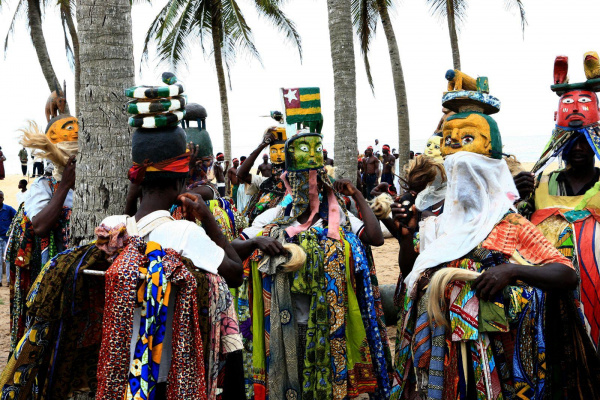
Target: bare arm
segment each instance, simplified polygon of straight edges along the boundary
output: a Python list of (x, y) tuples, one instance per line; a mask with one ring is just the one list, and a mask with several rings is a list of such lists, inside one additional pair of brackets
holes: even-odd
[(249, 184), (252, 182), (252, 175), (250, 174), (250, 170), (258, 157), (264, 149), (269, 146), (272, 141), (276, 139), (272, 131), (274, 129), (269, 127), (263, 136), (263, 139), (256, 149), (251, 153), (243, 164), (238, 168), (237, 173), (237, 177), (242, 181)]
[(259, 236), (245, 240), (238, 238), (231, 243), (233, 248), (235, 249), (240, 258), (245, 260), (247, 258), (258, 248), (269, 255), (278, 255), (285, 252), (283, 245), (273, 238), (264, 236)]
[(343, 195), (350, 196), (354, 199), (361, 214), (364, 225), (364, 230), (361, 236), (363, 243), (375, 246), (380, 246), (384, 244), (384, 239), (378, 219), (376, 218), (362, 194), (348, 179), (339, 179), (334, 184), (334, 189)]

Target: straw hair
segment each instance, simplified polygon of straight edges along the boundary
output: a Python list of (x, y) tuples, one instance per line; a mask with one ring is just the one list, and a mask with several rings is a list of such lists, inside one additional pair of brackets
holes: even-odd
[(504, 158), (509, 168), (510, 173), (513, 177), (517, 175), (521, 172), (525, 171), (525, 169), (522, 165), (520, 161), (513, 155), (507, 155), (509, 156), (504, 156)]
[(23, 134), (20, 144), (26, 147), (41, 150), (40, 157), (50, 160), (57, 166), (64, 167), (69, 159), (69, 155), (58, 147), (57, 145), (53, 144), (50, 140), (41, 130), (35, 121), (28, 121), (28, 127), (19, 129)]
[(430, 282), (427, 290), (429, 297), (427, 307), (427, 311), (431, 322), (448, 327), (450, 326), (445, 316), (445, 290), (447, 285), (452, 281), (472, 281), (479, 277), (482, 273), (458, 268), (442, 268), (434, 274)]
[(391, 213), (391, 205), (393, 204), (393, 200), (392, 196), (386, 193), (383, 193), (377, 197), (370, 203), (370, 207), (377, 218), (381, 220), (383, 219), (387, 219)]
[(432, 158), (425, 156), (420, 156), (406, 164), (404, 167), (404, 177), (401, 178), (401, 183), (404, 189), (408, 191), (412, 191), (419, 193), (425, 189), (429, 183), (433, 182), (438, 174), (440, 174), (443, 182), (447, 180), (443, 164), (438, 163)]
[(295, 244), (287, 243), (283, 245), (284, 249), (290, 254), (290, 258), (283, 266), (286, 272), (296, 272), (305, 264), (306, 260), (306, 254), (304, 250), (299, 246)]

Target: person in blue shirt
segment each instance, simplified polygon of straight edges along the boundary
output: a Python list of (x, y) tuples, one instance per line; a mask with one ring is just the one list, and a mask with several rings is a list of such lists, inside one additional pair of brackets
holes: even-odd
[[(0, 270), (0, 286), (2, 286), (2, 276), (6, 266), (6, 270), (8, 271), (8, 267), (5, 263), (4, 257), (6, 249), (8, 231), (12, 221), (17, 211), (12, 207), (8, 205), (4, 204), (4, 193), (0, 191), (0, 263), (1, 261)], [(7, 276), (7, 282), (8, 280), (8, 274)]]

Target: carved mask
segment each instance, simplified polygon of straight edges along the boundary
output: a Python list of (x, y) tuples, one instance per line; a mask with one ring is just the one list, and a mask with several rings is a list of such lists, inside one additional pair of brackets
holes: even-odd
[(63, 142), (76, 142), (78, 139), (78, 135), (79, 127), (77, 118), (70, 116), (65, 116), (64, 118), (56, 119), (50, 126), (46, 131), (46, 135), (53, 144), (57, 144)]
[(569, 127), (574, 128), (578, 128), (590, 125), (599, 121), (600, 117), (597, 95), (592, 91), (576, 90), (566, 93), (560, 97), (556, 121), (557, 125), (565, 128)]
[(276, 142), (270, 146), (270, 160), (272, 164), (281, 164), (285, 162), (285, 143)]
[(321, 134), (311, 133), (297, 135), (286, 142), (286, 171), (297, 171), (314, 169), (318, 169), (324, 166), (322, 138)]
[(443, 139), (441, 152), (443, 156), (451, 155), (460, 151), (467, 151), (484, 155), (493, 158), (498, 159), (502, 159), (502, 142), (496, 122), (490, 117), (484, 114), (473, 112), (461, 113), (449, 117), (443, 126)]
[(425, 155), (432, 158), (437, 161), (442, 161), (441, 146), (442, 137), (438, 135), (432, 135), (427, 142), (424, 154)]

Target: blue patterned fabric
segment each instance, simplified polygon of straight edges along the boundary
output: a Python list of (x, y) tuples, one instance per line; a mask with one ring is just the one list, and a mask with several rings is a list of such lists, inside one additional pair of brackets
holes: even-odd
[(377, 394), (379, 398), (388, 399), (391, 394), (391, 385), (387, 369), (387, 365), (377, 319), (373, 294), (373, 290), (371, 284), (370, 270), (364, 246), (360, 240), (354, 233), (345, 231), (344, 235), (351, 247), (352, 255), (355, 265), (355, 274), (357, 289), (356, 291), (361, 313), (365, 327), (375, 370), (378, 380)]

